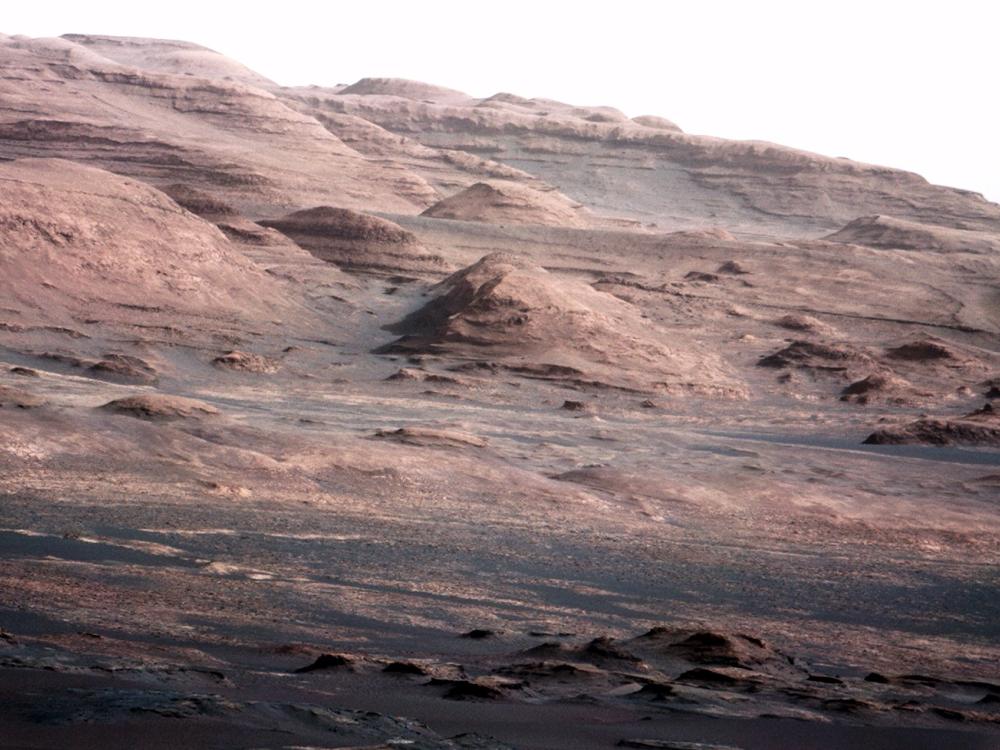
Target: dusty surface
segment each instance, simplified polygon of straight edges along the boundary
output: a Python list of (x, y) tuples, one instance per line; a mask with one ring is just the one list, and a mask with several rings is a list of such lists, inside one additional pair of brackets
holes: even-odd
[[(688, 135), (668, 120), (501, 94), (481, 100), (427, 84), (371, 78), (340, 89), (284, 89), (218, 54), (182, 43), (84, 36), (42, 41), (0, 37), (0, 508), (0, 733), (5, 747), (231, 747), (602, 748), (621, 747), (994, 748), (1000, 740), (1000, 420), (989, 404), (1000, 395), (1000, 208), (971, 193), (932, 186), (915, 175), (785, 149)], [(499, 199), (476, 184), (515, 185), (516, 200)]]

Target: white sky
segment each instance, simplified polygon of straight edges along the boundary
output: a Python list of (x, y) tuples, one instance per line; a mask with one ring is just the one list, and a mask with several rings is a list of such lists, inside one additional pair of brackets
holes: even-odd
[(974, 190), (1000, 203), (1000, 2), (955, 0), (944, 2), (809, 2), (690, 0), (683, 2), (608, 0), (602, 3), (508, 0), (493, 2), (412, 1), (282, 2), (74, 2), (2, 3), (0, 33), (45, 36), (74, 32), (186, 39), (216, 49), (282, 84), (345, 84), (366, 76), (392, 76), (421, 80), (483, 96), (503, 91), (582, 104), (615, 106), (629, 115), (656, 114), (674, 120), (687, 132), (743, 139), (761, 139), (822, 153), (917, 171), (933, 182)]

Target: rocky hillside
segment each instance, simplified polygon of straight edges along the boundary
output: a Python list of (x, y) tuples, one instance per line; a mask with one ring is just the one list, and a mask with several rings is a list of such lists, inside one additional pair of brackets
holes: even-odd
[(77, 159), (156, 183), (185, 182), (208, 188), (254, 216), (276, 217), (276, 209), (295, 210), (319, 205), (414, 214), (478, 182), (498, 179), (546, 191), (556, 189), (596, 214), (672, 229), (712, 224), (751, 234), (777, 231), (798, 237), (828, 233), (861, 216), (880, 214), (962, 230), (1000, 232), (1000, 208), (971, 192), (934, 186), (912, 173), (813, 154), (768, 143), (731, 141), (684, 133), (671, 121), (654, 115), (630, 119), (611, 107), (582, 107), (502, 93), (483, 99), (428, 84), (394, 79), (364, 79), (349, 86), (285, 88), (212, 51), (188, 43), (72, 34), (59, 39), (0, 38), (0, 158), (35, 156)]

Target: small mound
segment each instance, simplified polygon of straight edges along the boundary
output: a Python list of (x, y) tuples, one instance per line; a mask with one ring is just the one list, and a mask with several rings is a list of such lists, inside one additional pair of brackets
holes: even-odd
[(990, 399), (996, 399), (1000, 398), (1000, 377), (992, 377), (980, 382), (980, 387), (984, 389), (983, 392), (984, 397)]
[(629, 120), (621, 111), (611, 107), (573, 107), (569, 110), (569, 114), (587, 122), (600, 123), (621, 123)]
[(955, 419), (942, 419), (922, 418), (905, 425), (883, 428), (871, 434), (863, 443), (867, 444), (923, 444), (944, 446), (949, 445), (993, 446), (1000, 445), (1000, 411), (994, 409), (991, 403), (987, 403), (981, 408)]
[(693, 281), (707, 283), (717, 283), (721, 278), (716, 274), (699, 271), (690, 271), (685, 275), (684, 279), (688, 281)]
[(482, 100), (479, 104), (495, 102), (514, 105), (527, 108), (534, 108), (539, 105), (533, 100), (521, 96), (506, 92), (500, 92)]
[(887, 354), (892, 358), (914, 362), (958, 362), (965, 359), (957, 350), (942, 340), (934, 338), (926, 338), (904, 344), (897, 347), (887, 349)]
[(873, 445), (900, 445), (911, 444), (941, 446), (971, 446), (1000, 447), (1000, 424), (993, 418), (986, 419), (972, 415), (959, 419), (944, 419), (922, 418), (904, 425), (881, 428), (870, 434), (862, 443)]
[(697, 667), (683, 673), (676, 678), (676, 683), (689, 684), (705, 687), (736, 688), (752, 689), (761, 683), (759, 678), (745, 676), (741, 669), (710, 669), (702, 667)]
[(498, 685), (492, 684), (485, 678), (479, 678), (475, 680), (452, 680), (436, 678), (425, 684), (436, 686), (444, 686), (448, 688), (442, 696), (448, 700), (498, 700), (505, 696)]
[(513, 224), (564, 227), (586, 227), (592, 224), (590, 214), (584, 208), (556, 190), (542, 191), (516, 183), (497, 181), (476, 183), (462, 191), (439, 202), (426, 209), (421, 215), (436, 218), (499, 224), (508, 223)]
[(275, 313), (289, 309), (288, 292), (238, 251), (213, 225), (180, 208), (163, 193), (141, 182), (73, 162), (55, 159), (21, 159), (0, 164), (0, 268), (0, 294), (6, 305), (28, 310), (46, 323), (65, 325), (90, 318), (131, 327), (138, 317), (156, 316), (168, 310), (175, 326), (187, 316), (274, 320)]
[(683, 132), (680, 127), (668, 119), (662, 117), (651, 115), (643, 115), (632, 118), (632, 121), (645, 127), (653, 129), (680, 133)]
[(851, 362), (867, 361), (867, 357), (847, 346), (838, 344), (828, 344), (798, 340), (776, 352), (761, 358), (757, 364), (761, 367), (780, 368), (795, 367), (825, 370), (845, 370)]
[(347, 209), (322, 206), (292, 213), (278, 220), (262, 221), (262, 225), (278, 230), (316, 257), (349, 270), (399, 272), (441, 272), (447, 268), (441, 257), (428, 252), (411, 232), (388, 220)]
[(602, 670), (589, 666), (560, 661), (540, 661), (519, 663), (499, 668), (496, 673), (504, 676), (529, 681), (533, 683), (546, 680), (555, 680), (561, 683), (570, 680), (576, 681), (607, 678), (607, 674)]
[(912, 385), (907, 381), (890, 373), (874, 373), (845, 387), (841, 392), (840, 400), (862, 405), (878, 401), (897, 404), (903, 404), (910, 403), (913, 393)]
[(62, 38), (98, 53), (108, 59), (133, 67), (153, 72), (181, 75), (192, 75), (209, 79), (234, 81), (250, 86), (269, 88), (276, 86), (273, 82), (241, 64), (214, 51), (189, 42), (170, 40), (82, 34), (64, 34)]
[(113, 400), (99, 407), (103, 410), (150, 421), (169, 421), (185, 419), (197, 419), (216, 416), (220, 413), (215, 407), (198, 400), (163, 394), (146, 394)]
[(276, 372), (279, 368), (279, 363), (272, 359), (261, 355), (234, 350), (215, 358), (212, 363), (216, 367), (245, 372), (261, 374), (268, 374)]
[(773, 658), (774, 652), (758, 639), (746, 636), (725, 634), (712, 631), (700, 631), (690, 632), (678, 631), (667, 628), (655, 628), (634, 639), (640, 643), (654, 645), (667, 653), (692, 663), (715, 666), (740, 667), (746, 668), (761, 661)]
[(863, 245), (870, 247), (884, 249), (921, 250), (948, 252), (992, 253), (1000, 251), (1000, 236), (984, 233), (926, 224), (879, 215), (856, 218), (838, 231), (824, 238), (829, 241)]
[(725, 229), (717, 227), (709, 227), (700, 229), (684, 230), (669, 233), (664, 235), (665, 239), (689, 242), (722, 241), (726, 242), (735, 241), (735, 237)]
[(490, 629), (480, 628), (475, 628), (461, 634), (460, 637), (466, 639), (479, 640), (493, 638), (498, 635), (496, 631)]
[(43, 351), (34, 354), (38, 357), (65, 367), (81, 369), (85, 376), (115, 383), (149, 385), (157, 382), (158, 374), (155, 368), (143, 359), (136, 356), (118, 353), (106, 353), (99, 361), (68, 353)]
[(471, 102), (471, 98), (465, 93), (451, 89), (408, 79), (376, 77), (366, 77), (340, 90), (338, 95), (391, 96), (409, 99), (416, 101), (429, 101), (439, 103)]
[(164, 186), (161, 190), (183, 208), (203, 218), (211, 220), (237, 216), (238, 212), (227, 203), (203, 191), (182, 183), (176, 183)]
[(426, 427), (412, 426), (391, 430), (384, 430), (380, 429), (375, 432), (375, 437), (392, 440), (410, 445), (429, 447), (469, 447), (482, 448), (487, 446), (487, 441), (474, 435), (462, 431), (438, 429)]
[(773, 325), (789, 330), (818, 334), (823, 334), (827, 335), (835, 333), (836, 329), (829, 325), (811, 316), (795, 314), (787, 314), (773, 321)]
[(47, 403), (46, 399), (21, 389), (0, 385), (0, 408), (15, 409), (31, 409), (39, 407)]
[(716, 357), (689, 340), (682, 351), (665, 346), (666, 333), (657, 330), (631, 305), (577, 280), (564, 280), (517, 256), (496, 252), (440, 282), (435, 298), (389, 329), (404, 336), (378, 351), (385, 353), (447, 354), (474, 361), (502, 359), (500, 366), (528, 377), (619, 387), (685, 387), (701, 391), (735, 390)]
[(571, 482), (614, 495), (632, 498), (646, 498), (666, 503), (684, 503), (675, 478), (667, 471), (649, 466), (628, 469), (603, 465), (601, 466), (587, 466), (558, 474), (552, 477), (558, 481)]
[(114, 382), (137, 384), (152, 384), (157, 382), (158, 378), (156, 370), (151, 365), (141, 358), (130, 355), (113, 353), (107, 355), (102, 359), (90, 365), (86, 369), (87, 374), (93, 377)]
[(735, 275), (747, 275), (751, 273), (744, 265), (735, 260), (729, 260), (724, 262), (717, 268), (716, 273)]
[(387, 381), (407, 381), (423, 383), (431, 383), (455, 385), (468, 385), (468, 381), (462, 379), (457, 377), (431, 372), (420, 368), (404, 367), (386, 378)]
[(985, 403), (982, 407), (971, 412), (963, 416), (964, 420), (978, 421), (990, 424), (1000, 424), (1000, 410), (996, 409), (992, 403)]
[(404, 661), (392, 661), (386, 664), (382, 671), (389, 674), (423, 676), (427, 676), (428, 672), (426, 668), (412, 662)]
[(295, 670), (295, 674), (303, 674), (315, 671), (334, 669), (344, 669), (351, 670), (354, 660), (350, 657), (342, 654), (332, 653), (324, 653), (319, 656), (311, 663)]
[(517, 656), (543, 660), (535, 663), (560, 663), (587, 664), (598, 667), (606, 667), (628, 669), (642, 663), (642, 659), (629, 651), (612, 638), (606, 637), (597, 637), (583, 644), (570, 645), (557, 642), (546, 642), (520, 652)]
[(630, 648), (655, 661), (654, 655), (703, 668), (724, 669), (728, 668), (786, 674), (799, 673), (798, 669), (787, 655), (756, 637), (740, 633), (719, 632), (712, 630), (690, 630), (667, 627), (656, 627), (629, 641)]

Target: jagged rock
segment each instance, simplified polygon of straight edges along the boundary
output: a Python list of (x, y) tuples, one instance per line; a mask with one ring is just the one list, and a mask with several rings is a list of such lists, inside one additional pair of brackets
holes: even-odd
[(103, 359), (92, 364), (86, 368), (87, 373), (94, 377), (110, 381), (139, 384), (152, 384), (157, 382), (158, 378), (156, 370), (147, 362), (141, 358), (129, 355), (113, 353), (105, 355)]

